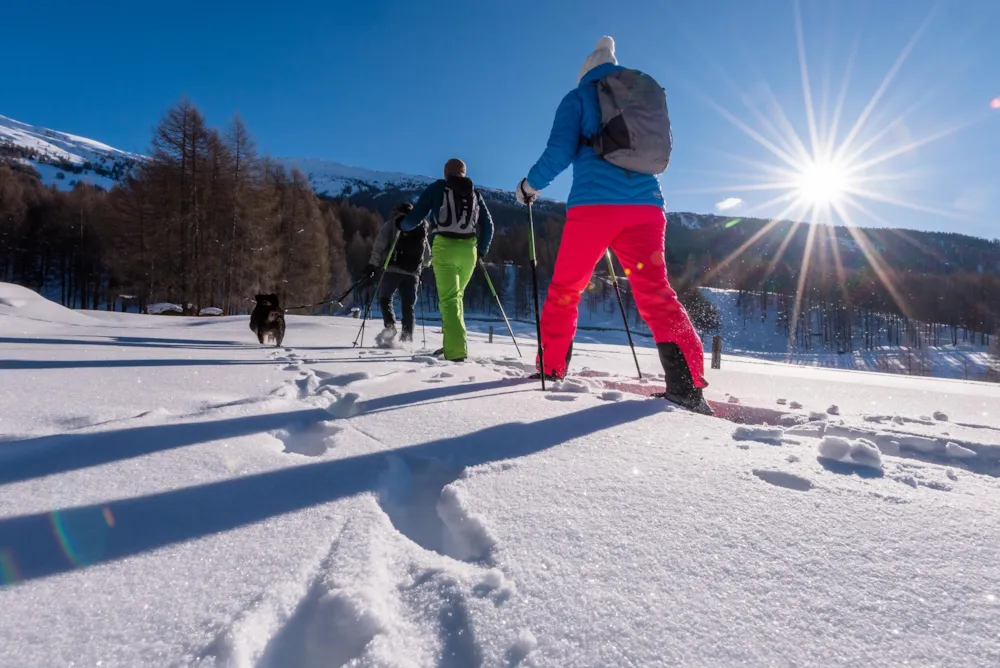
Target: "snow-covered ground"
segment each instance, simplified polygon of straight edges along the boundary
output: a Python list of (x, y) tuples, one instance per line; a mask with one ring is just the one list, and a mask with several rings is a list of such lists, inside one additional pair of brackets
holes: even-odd
[[(727, 358), (722, 371), (710, 371), (708, 395), (725, 419), (697, 416), (640, 396), (630, 351), (615, 343), (581, 342), (574, 353), (575, 378), (546, 394), (520, 376), (530, 360), (532, 340), (520, 337), (522, 360), (506, 338), (472, 334), (471, 362), (441, 362), (415, 350), (354, 349), (358, 320), (288, 316), (287, 348), (260, 348), (242, 317), (193, 318), (68, 311), (17, 287), (0, 286), (0, 666), (902, 666), (991, 666), (1000, 663), (1000, 536), (1000, 386), (951, 380), (920, 379)], [(656, 373), (655, 350), (642, 347), (639, 359), (647, 375)], [(426, 347), (437, 348), (441, 337), (431, 325)]]

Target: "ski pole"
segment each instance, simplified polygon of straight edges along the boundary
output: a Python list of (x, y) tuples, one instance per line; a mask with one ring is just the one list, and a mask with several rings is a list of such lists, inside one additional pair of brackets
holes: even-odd
[(393, 255), (399, 236), (399, 232), (397, 229), (388, 253), (385, 258), (383, 263), (382, 272), (376, 285), (375, 290), (369, 300), (362, 320), (361, 327), (353, 345), (357, 347), (360, 338), (360, 346), (363, 347), (363, 338), (365, 326), (367, 319), (374, 301), (380, 291), (380, 287), (390, 261)]
[(532, 270), (533, 289), (534, 297), (534, 306), (538, 347), (538, 353), (542, 390), (545, 391), (545, 376), (544, 355), (542, 341), (540, 322), (539, 303), (539, 295), (537, 271), (537, 262), (535, 244), (532, 207), (530, 202), (527, 207), (528, 211), (529, 233), (529, 258)]
[(422, 346), (425, 351), (427, 347), (426, 338), (426, 323), (424, 313), (424, 288), (422, 283), (418, 278), (419, 297), (422, 332)]
[(611, 255), (610, 249), (606, 249), (606, 258), (608, 266), (608, 271), (615, 289), (628, 340), (634, 359), (639, 379), (643, 379), (635, 348), (628, 323), (627, 318), (623, 304), (623, 300), (615, 272)]
[(306, 308), (312, 308), (328, 304), (340, 303), (344, 299), (354, 290), (360, 287), (370, 279), (370, 277), (364, 277), (351, 286), (347, 291), (337, 298), (306, 305), (296, 306), (286, 308), (285, 311), (296, 310)]
[(479, 260), (479, 264), (485, 276), (488, 287), (497, 303), (498, 307), (509, 332), (519, 356), (521, 356), (520, 350), (508, 319), (504, 311), (502, 304), (490, 278), (486, 267), (481, 258)]

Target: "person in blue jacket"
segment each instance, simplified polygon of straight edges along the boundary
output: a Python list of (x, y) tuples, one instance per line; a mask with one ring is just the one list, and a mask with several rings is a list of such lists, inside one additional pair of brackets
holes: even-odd
[(429, 216), (433, 271), (437, 288), (442, 319), (443, 346), (440, 351), (447, 360), (459, 362), (465, 360), (468, 354), (463, 305), (464, 293), (479, 259), (486, 256), (491, 245), (494, 229), (492, 218), (483, 198), (466, 175), (466, 164), (454, 157), (445, 164), (444, 179), (435, 181), (424, 190), (411, 212), (397, 224), (403, 233), (416, 228)]
[(613, 38), (603, 37), (586, 60), (578, 76), (578, 86), (565, 95), (558, 107), (545, 151), (515, 190), (519, 203), (529, 204), (565, 169), (573, 165), (573, 181), (567, 205), (567, 217), (551, 281), (541, 317), (541, 343), (545, 367), (538, 372), (550, 378), (563, 378), (567, 371), (577, 326), (579, 301), (597, 263), (610, 247), (623, 266), (640, 314), (652, 331), (666, 377), (666, 399), (697, 412), (712, 413), (701, 390), (708, 385), (704, 377), (704, 352), (702, 342), (667, 278), (665, 259), (666, 220), (663, 197), (657, 176), (626, 171), (599, 157), (587, 141), (601, 133), (602, 121), (596, 83), (608, 75), (624, 69), (618, 65)]

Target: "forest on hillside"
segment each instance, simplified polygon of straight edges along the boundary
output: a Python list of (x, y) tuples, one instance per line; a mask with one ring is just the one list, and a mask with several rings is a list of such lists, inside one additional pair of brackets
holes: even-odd
[[(152, 136), (147, 159), (136, 163), (109, 192), (79, 182), (70, 192), (44, 186), (31, 167), (13, 159), (0, 166), (0, 280), (27, 285), (70, 307), (143, 310), (154, 302), (182, 304), (189, 314), (213, 306), (228, 314), (248, 313), (258, 292), (277, 292), (285, 306), (310, 305), (343, 293), (361, 273), (387, 210), (413, 193), (380, 192), (333, 200), (316, 195), (305, 175), (259, 153), (251, 133), (237, 116), (223, 128), (211, 127), (194, 104), (184, 99), (166, 112)], [(806, 348), (814, 338), (807, 314), (820, 310), (831, 331), (828, 346), (856, 339), (846, 333), (858, 327), (878, 328), (880, 341), (887, 332), (919, 331), (919, 322), (949, 324), (955, 340), (975, 333), (984, 341), (1000, 329), (1000, 279), (994, 269), (1000, 246), (995, 240), (959, 241), (944, 233), (914, 239), (896, 230), (865, 230), (859, 241), (825, 226), (728, 220), (696, 230), (673, 224), (668, 227), (668, 266), (675, 286), (703, 332), (718, 327), (718, 315), (696, 289), (701, 285), (729, 288), (755, 295), (777, 295), (787, 314), (782, 321), (790, 341)], [(497, 286), (503, 273), (514, 271), (513, 315), (529, 316), (528, 232), (523, 207), (491, 201), (498, 232), (487, 260)], [(543, 289), (553, 267), (564, 221), (564, 208), (547, 206), (535, 215), (538, 261)], [(487, 310), (491, 299), (482, 277), (477, 275), (466, 296), (469, 308)], [(601, 262), (588, 292), (608, 296), (607, 272)], [(421, 302), (434, 301), (432, 274), (427, 272)], [(626, 278), (622, 280), (629, 315), (636, 317)], [(330, 312), (326, 307), (295, 312)]]

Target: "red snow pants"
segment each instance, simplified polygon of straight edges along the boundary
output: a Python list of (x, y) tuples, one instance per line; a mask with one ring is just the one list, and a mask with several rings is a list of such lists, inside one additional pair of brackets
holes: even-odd
[(674, 343), (678, 345), (689, 367), (695, 387), (704, 388), (704, 353), (702, 341), (668, 281), (665, 263), (665, 243), (666, 215), (660, 207), (646, 205), (589, 205), (569, 208), (551, 282), (541, 315), (541, 332), (546, 374), (565, 375), (568, 353), (577, 329), (579, 304), (582, 293), (589, 283), (596, 265), (609, 247), (624, 268), (640, 315), (649, 327), (656, 343)]

